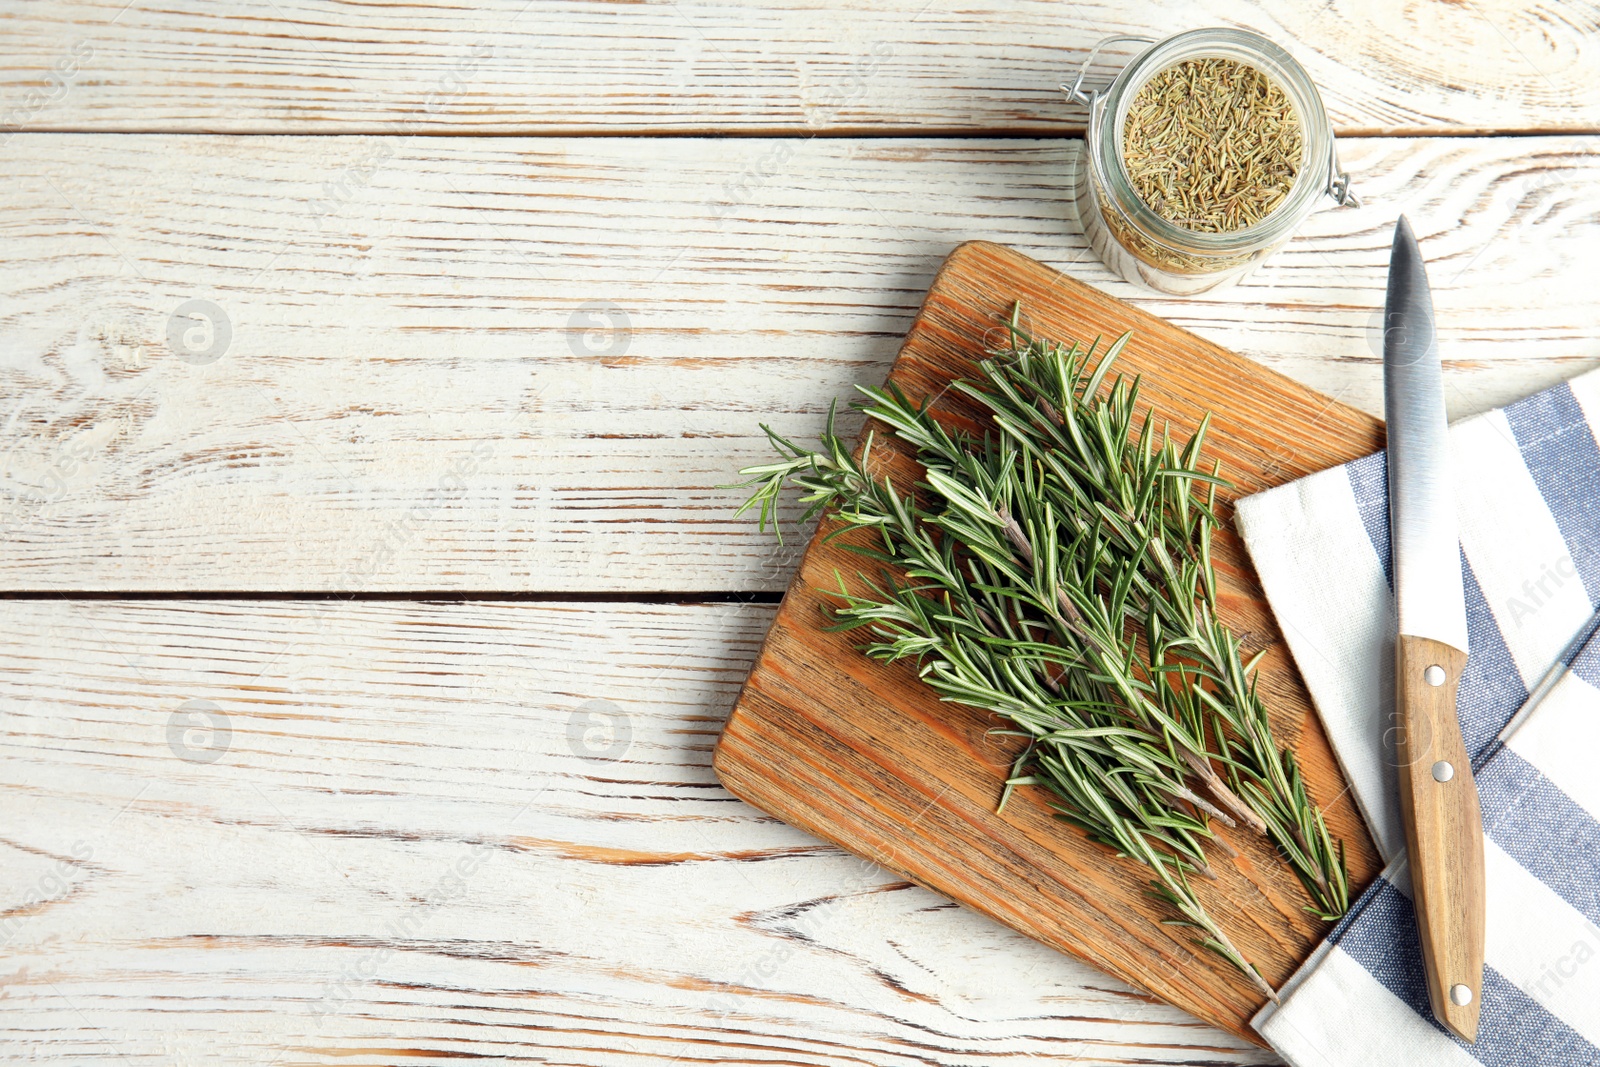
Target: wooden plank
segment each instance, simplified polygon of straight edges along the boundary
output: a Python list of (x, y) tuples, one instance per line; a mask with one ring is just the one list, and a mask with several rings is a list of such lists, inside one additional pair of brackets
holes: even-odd
[[(746, 519), (734, 520), (736, 470), (768, 455), (758, 422), (806, 438), (852, 384), (881, 380), (941, 259), (973, 235), (1001, 241), (1370, 413), (1382, 409), (1379, 320), (1392, 219), (1406, 210), (1430, 259), (1454, 413), (1478, 412), (1574, 374), (1600, 361), (1600, 309), (1587, 290), (1600, 268), (1600, 156), (1590, 138), (1355, 139), (1346, 149), (1369, 206), (1323, 211), (1245, 286), (1191, 300), (1158, 299), (1111, 278), (1075, 234), (1065, 201), (1074, 144), (1048, 140), (454, 139), (23, 135), (10, 142), (1, 227), (9, 254), (0, 266), (0, 586), (13, 589), (484, 590), (781, 590), (794, 560)], [(211, 363), (205, 321), (177, 314), (191, 300), (210, 301), (230, 321), (231, 337)]]
[(465, 6), (434, 0), (395, 5), (276, 0), (269, 4), (74, 0), (46, 5), (12, 0), (1, 8), (8, 45), (0, 69), (5, 126), (36, 130), (403, 133), (696, 132), (803, 133), (1076, 132), (1083, 112), (1067, 107), (1057, 89), (1094, 42), (1114, 33), (1156, 36), (1212, 24), (1252, 28), (1288, 45), (1316, 81), (1341, 132), (1593, 131), (1600, 128), (1600, 89), (1591, 48), (1600, 17), (1592, 3), (1489, 0), (1462, 5), (1396, 4), (1369, 0), (1293, 5), (1244, 0), (1169, 5), (1155, 0), (1064, 5), (1046, 0), (827, 2), (788, 0), (756, 5), (694, 0), (655, 0), (621, 7), (598, 0), (506, 0)]
[(709, 1062), (839, 1067), (990, 1063), (1005, 1058), (1104, 1063), (1261, 1063), (1264, 1055), (1113, 980), (747, 807), (717, 785), (709, 749), (773, 612), (763, 605), (50, 601), (6, 601), (0, 621), (0, 927), (0, 1035), (9, 1059), (121, 1064), (454, 1062), (480, 1056), (600, 1067)]
[[(766, 810), (1084, 959), (1239, 1036), (1257, 1040), (1247, 1021), (1267, 1000), (1228, 964), (1192, 944), (1188, 931), (1165, 925), (1175, 914), (1149, 892), (1149, 871), (1057, 821), (1044, 790), (1023, 790), (1000, 815), (995, 802), (1021, 744), (988, 734), (1001, 720), (984, 710), (945, 703), (919, 680), (915, 664), (880, 665), (853, 651), (861, 635), (827, 630), (825, 589), (863, 569), (861, 557), (817, 532), (716, 749), (716, 772), (733, 792)], [(977, 374), (974, 365), (1014, 298), (1029, 309), (1027, 329), (1045, 338), (1136, 335), (1118, 360), (1119, 373), (1142, 377), (1141, 398), (1182, 441), (1210, 414), (1207, 459), (1219, 462), (1233, 485), (1217, 496), (1224, 525), (1215, 542), (1219, 616), (1244, 643), (1247, 659), (1264, 652), (1257, 679), (1278, 743), (1292, 748), (1311, 795), (1326, 806), (1329, 830), (1345, 844), (1352, 886), (1359, 890), (1382, 866), (1230, 519), (1233, 499), (1381, 448), (1381, 423), (995, 244), (976, 242), (959, 247), (940, 272), (887, 380), (943, 419), (983, 426), (981, 408), (948, 384)], [(1213, 850), (1216, 884), (1195, 883), (1207, 906), (1271, 986), (1280, 987), (1331, 928), (1307, 916), (1303, 889), (1267, 841), (1247, 832), (1223, 833), (1243, 857), (1234, 863)], [(906, 492), (920, 474), (912, 449), (895, 438), (879, 437), (876, 469)]]

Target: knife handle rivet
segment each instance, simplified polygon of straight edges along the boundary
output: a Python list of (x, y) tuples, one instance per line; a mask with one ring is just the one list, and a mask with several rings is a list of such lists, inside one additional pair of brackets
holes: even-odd
[(1452, 764), (1447, 761), (1441, 760), (1433, 764), (1431, 770), (1432, 776), (1435, 781), (1442, 783), (1450, 781), (1453, 777), (1454, 771)]
[(1473, 992), (1469, 987), (1463, 984), (1456, 984), (1451, 987), (1450, 996), (1452, 1001), (1455, 1005), (1464, 1007), (1470, 1004), (1473, 998)]
[(1446, 677), (1446, 672), (1440, 665), (1430, 665), (1424, 672), (1423, 676), (1426, 683), (1430, 686), (1436, 687), (1442, 685)]

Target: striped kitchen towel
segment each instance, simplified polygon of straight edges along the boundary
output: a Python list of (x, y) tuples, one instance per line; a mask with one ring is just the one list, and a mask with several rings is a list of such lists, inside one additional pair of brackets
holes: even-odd
[[(1256, 1015), (1254, 1027), (1295, 1067), (1600, 1064), (1600, 635), (1588, 640), (1600, 588), (1600, 370), (1501, 409), (1464, 420), (1451, 428), (1471, 648), (1457, 703), (1461, 725), (1476, 771), (1486, 832), (1487, 960), (1478, 1040), (1468, 1046), (1434, 1023), (1429, 1008), (1406, 873), (1390, 723), (1394, 635), (1384, 457), (1381, 453), (1239, 501), (1236, 519), (1262, 583), (1387, 868), (1282, 990), (1282, 1001)], [(1563, 660), (1572, 668), (1523, 716), (1530, 692)]]

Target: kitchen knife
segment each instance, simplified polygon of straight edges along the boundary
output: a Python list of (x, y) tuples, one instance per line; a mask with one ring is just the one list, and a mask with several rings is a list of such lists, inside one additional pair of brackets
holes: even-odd
[(1468, 658), (1466, 615), (1440, 360), (1436, 342), (1431, 294), (1417, 242), (1404, 216), (1397, 223), (1392, 249), (1385, 308), (1384, 365), (1392, 570), (1398, 620), (1395, 668), (1394, 737), (1413, 898), (1432, 1011), (1437, 1021), (1468, 1042), (1475, 1040), (1481, 997), (1485, 939), (1485, 902), (1483, 836), (1478, 794), (1456, 715), (1457, 686)]

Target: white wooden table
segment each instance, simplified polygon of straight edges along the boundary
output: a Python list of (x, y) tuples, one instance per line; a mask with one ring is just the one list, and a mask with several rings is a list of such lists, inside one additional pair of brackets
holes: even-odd
[[(1381, 407), (1376, 326), (1392, 220), (1404, 209), (1430, 258), (1455, 415), (1503, 403), (1600, 362), (1600, 7), (1577, 2), (1331, 0), (1327, 3), (785, 0), (750, 8), (701, 0), (340, 3), (318, 0), (0, 2), (0, 532), (0, 1046), (0, 1059), (81, 1063), (408, 1064), (476, 1059), (557, 1064), (977, 1065), (1025, 1062), (1251, 1064), (1271, 1057), (739, 803), (716, 784), (709, 753), (795, 556), (733, 513), (735, 471), (765, 454), (757, 423), (809, 437), (834, 396), (881, 378), (939, 261), (964, 238), (1001, 240), (1371, 412)], [(1054, 88), (1101, 35), (1248, 26), (1289, 44), (1322, 87), (1365, 208), (1324, 211), (1246, 286), (1191, 300), (1156, 299), (1110, 278), (1066, 222), (1066, 165), (1082, 123)]]

